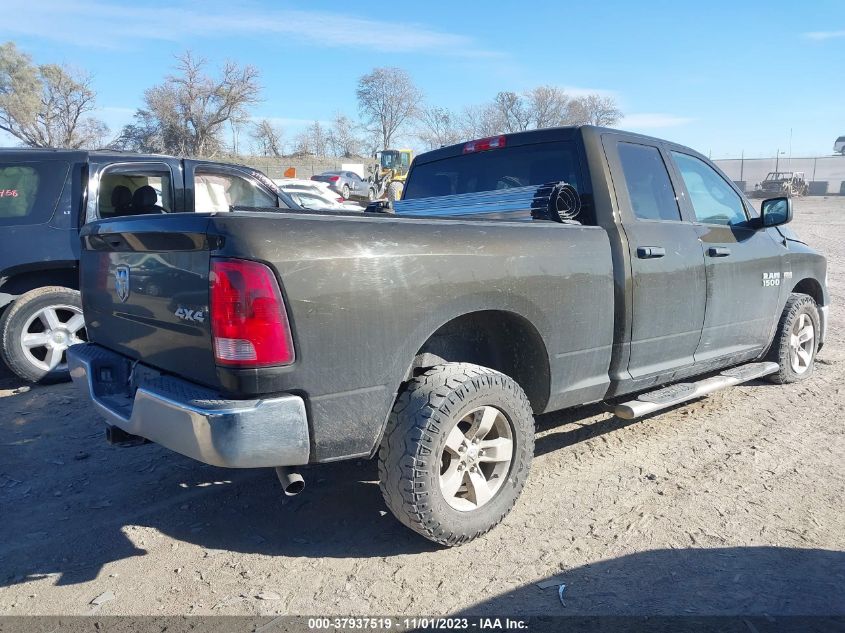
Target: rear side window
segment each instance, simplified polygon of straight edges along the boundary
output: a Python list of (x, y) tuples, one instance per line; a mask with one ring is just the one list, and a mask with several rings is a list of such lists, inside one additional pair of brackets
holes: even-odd
[(0, 226), (39, 224), (48, 222), (52, 216), (63, 187), (70, 165), (67, 161), (46, 161), (44, 162), (21, 162), (0, 164)]
[(617, 147), (627, 190), (633, 213), (638, 220), (679, 221), (681, 217), (679, 208), (666, 166), (658, 149), (651, 146), (620, 142)]
[(420, 198), (491, 191), (563, 181), (573, 185), (578, 191), (582, 191), (579, 175), (577, 155), (574, 145), (568, 141), (508, 147), (451, 157), (428, 163), (416, 163), (402, 195), (405, 200)]
[(100, 179), (98, 202), (98, 210), (100, 218), (107, 218), (170, 212), (173, 208), (173, 190), (170, 172), (165, 169), (160, 170), (136, 169), (122, 167), (106, 171)]

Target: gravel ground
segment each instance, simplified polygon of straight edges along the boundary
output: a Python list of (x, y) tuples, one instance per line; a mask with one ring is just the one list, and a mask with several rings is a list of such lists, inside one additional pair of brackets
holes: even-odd
[[(71, 385), (27, 388), (1, 369), (0, 387), (0, 614), (438, 614), (459, 612), (533, 614), (845, 614), (845, 484), (843, 424), (845, 349), (842, 306), (845, 300), (845, 198), (798, 200), (795, 230), (828, 256), (833, 307), (829, 338), (810, 381), (783, 387), (755, 381), (632, 423), (591, 407), (539, 417), (535, 462), (523, 497), (503, 524), (487, 536), (458, 549), (440, 549), (402, 527), (386, 511), (375, 482), (376, 470), (372, 462), (350, 462), (308, 469), (306, 491), (294, 500), (284, 499), (270, 470), (231, 471), (204, 466), (150, 444), (121, 450), (102, 441), (102, 422)], [(543, 591), (534, 584), (550, 578), (567, 584), (562, 605), (556, 586)]]

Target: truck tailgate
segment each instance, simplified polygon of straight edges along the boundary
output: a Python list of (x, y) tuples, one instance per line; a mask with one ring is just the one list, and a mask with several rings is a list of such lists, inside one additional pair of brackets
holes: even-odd
[(207, 236), (208, 216), (188, 214), (173, 214), (105, 221), (86, 227), (82, 233), (83, 243), (80, 284), (89, 340), (119, 352), (133, 359), (143, 359), (144, 363), (214, 387), (217, 381), (208, 313), (210, 246), (216, 240)]

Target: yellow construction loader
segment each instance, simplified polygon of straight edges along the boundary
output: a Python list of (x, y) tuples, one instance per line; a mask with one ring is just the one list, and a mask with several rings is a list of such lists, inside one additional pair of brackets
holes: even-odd
[(413, 151), (409, 149), (386, 149), (378, 152), (374, 155), (375, 163), (370, 166), (371, 194), (375, 200), (384, 199), (395, 201), (400, 199), (404, 185), (413, 157)]

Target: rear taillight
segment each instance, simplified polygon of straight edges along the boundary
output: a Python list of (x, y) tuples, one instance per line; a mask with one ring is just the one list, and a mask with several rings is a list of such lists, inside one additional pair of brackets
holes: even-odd
[(480, 139), (468, 142), (464, 145), (463, 154), (502, 148), (506, 147), (506, 136), (502, 135), (498, 136)]
[(337, 182), (340, 178), (339, 176), (331, 176), (330, 178), (329, 176), (329, 181), (333, 182)]
[(279, 285), (272, 271), (265, 265), (252, 261), (236, 259), (212, 259), (210, 275), (210, 314), (215, 357), (218, 364), (241, 367), (254, 367), (291, 364), (295, 357), (290, 327)]

